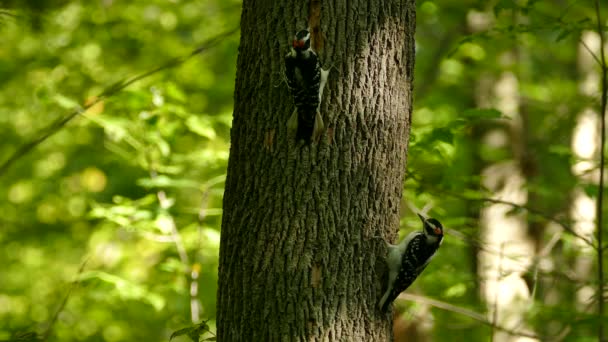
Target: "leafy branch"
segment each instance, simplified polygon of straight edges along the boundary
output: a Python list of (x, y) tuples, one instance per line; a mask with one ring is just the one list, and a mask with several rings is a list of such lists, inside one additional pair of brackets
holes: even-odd
[(514, 336), (526, 337), (546, 341), (552, 341), (561, 340), (570, 330), (569, 326), (565, 327), (557, 336), (540, 336), (529, 331), (523, 330), (514, 330), (494, 323), (486, 319), (484, 315), (480, 313), (464, 308), (441, 301), (423, 296), (406, 293), (402, 293), (399, 297), (407, 300), (432, 306), (443, 310), (453, 312), (468, 317), (492, 328), (493, 329), (502, 331)]
[[(206, 320), (205, 320), (198, 324), (197, 324), (184, 328), (178, 330), (172, 333), (170, 337), (170, 342), (174, 338), (179, 336), (186, 335), (194, 342), (205, 341), (216, 341), (216, 337), (210, 330)], [(201, 335), (206, 334), (206, 332), (214, 336), (202, 339)]]
[(13, 164), (29, 153), (36, 147), (61, 130), (70, 121), (98, 103), (115, 95), (130, 85), (136, 82), (146, 78), (161, 71), (179, 66), (195, 56), (207, 51), (223, 42), (225, 38), (229, 37), (238, 31), (238, 26), (214, 37), (201, 44), (186, 55), (175, 57), (158, 66), (140, 74), (119, 81), (107, 87), (97, 96), (91, 101), (82, 106), (79, 106), (67, 114), (58, 118), (43, 128), (39, 130), (33, 139), (23, 144), (5, 161), (0, 166), (0, 177), (4, 175)]
[[(558, 224), (565, 231), (569, 234), (581, 240), (594, 249), (599, 249), (600, 243), (596, 247), (590, 239), (578, 233), (569, 224), (538, 209), (526, 205), (522, 205), (512, 202), (489, 197), (477, 196), (473, 196), (441, 189), (435, 187), (435, 188), (430, 189), (443, 195), (448, 195), (448, 196), (464, 200), (482, 202), (486, 202), (496, 204), (501, 204), (510, 206), (516, 210), (521, 210), (533, 214), (546, 220)], [(408, 172), (408, 176), (420, 181), (420, 178), (411, 172)]]
[[(524, 210), (530, 213), (538, 216), (548, 221), (553, 222), (561, 226), (566, 232), (575, 237), (581, 240), (590, 246), (596, 248), (591, 240), (578, 233), (568, 224), (537, 209), (533, 208), (529, 206), (521, 205), (511, 202), (503, 200), (492, 198), (487, 198), (483, 197), (479, 198), (473, 198), (465, 196), (460, 196), (464, 199), (475, 201), (480, 201), (492, 203), (497, 204), (501, 204), (508, 205), (518, 210)], [(458, 195), (454, 194), (449, 194), (452, 196), (458, 197)]]
[(81, 264), (78, 270), (77, 279), (73, 281), (65, 296), (57, 309), (53, 315), (46, 329), (42, 334), (40, 341), (47, 341), (49, 338), (53, 328), (58, 319), (60, 314), (62, 313), (66, 306), (71, 295), (74, 290), (80, 283), (80, 278), (88, 262), (89, 258), (86, 258)]

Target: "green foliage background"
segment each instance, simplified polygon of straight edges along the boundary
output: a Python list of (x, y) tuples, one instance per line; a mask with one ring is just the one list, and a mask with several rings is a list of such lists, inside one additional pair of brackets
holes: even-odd
[[(0, 175), (0, 341), (31, 331), (55, 341), (167, 341), (172, 332), (192, 324), (191, 282), (198, 284), (197, 306), (213, 332), (222, 194), (228, 154), (235, 69), (239, 37), (237, 33), (182, 64), (164, 69), (93, 105)], [(491, 105), (476, 109), (479, 80), (506, 72), (515, 73), (530, 119), (526, 150), (534, 164), (534, 172), (527, 180), (527, 188), (536, 198), (532, 206), (544, 215), (529, 215), (529, 222), (546, 225), (546, 216), (567, 219), (568, 193), (578, 186), (597, 197), (597, 185), (575, 178), (570, 169), (575, 160), (569, 147), (576, 115), (586, 107), (598, 107), (599, 93), (591, 97), (580, 94), (577, 52), (581, 32), (595, 29), (593, 5), (579, 2), (499, 1), (418, 1), (415, 109), (404, 198), (420, 207), (433, 200), (435, 213), (453, 233), (413, 291), (483, 315), (488, 310), (480, 298), (475, 255), (483, 241), (479, 240), (478, 215), (491, 194), (480, 185), (480, 166), (517, 158), (509, 144), (497, 148), (482, 141), (482, 132), (508, 127), (509, 121)], [(0, 163), (5, 161), (21, 146), (35, 140), (49, 123), (93, 101), (109, 86), (152, 69), (173, 58), (187, 55), (203, 42), (239, 25), (240, 1), (230, 0), (112, 1), (13, 0), (1, 3), (0, 14)], [(557, 303), (548, 304), (541, 294), (533, 299), (527, 320), (539, 335), (554, 333), (545, 322), (570, 329), (565, 339), (593, 341), (599, 317), (590, 310), (579, 310), (574, 302), (576, 287), (555, 274), (546, 274), (563, 292)], [(454, 311), (433, 309), (433, 337), (439, 341), (456, 333), (468, 340), (486, 340), (492, 328)], [(581, 256), (569, 234), (561, 238), (559, 252), (566, 264)], [(487, 13), (493, 20), (487, 29), (473, 33), (466, 26), (471, 13)], [(414, 316), (419, 307), (409, 302), (399, 303), (405, 318)], [(419, 225), (409, 213), (402, 220), (404, 233)], [(588, 285), (597, 286), (597, 279), (588, 279)]]

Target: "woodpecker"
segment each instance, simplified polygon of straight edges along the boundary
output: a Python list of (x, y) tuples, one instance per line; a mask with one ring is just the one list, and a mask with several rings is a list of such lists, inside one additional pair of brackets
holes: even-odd
[(399, 294), (408, 288), (422, 272), (431, 260), (442, 243), (443, 235), (443, 227), (439, 221), (433, 218), (427, 218), (418, 213), (418, 215), (424, 225), (422, 231), (416, 231), (411, 233), (396, 246), (386, 242), (388, 249), (388, 255), (386, 260), (389, 272), (387, 289), (379, 303), (379, 308), (384, 312), (388, 310), (388, 306), (397, 298)]
[(290, 131), (296, 131), (296, 141), (303, 140), (310, 142), (311, 138), (317, 142), (323, 131), (324, 124), (319, 111), (323, 92), (329, 72), (329, 70), (322, 70), (318, 56), (311, 47), (311, 35), (309, 30), (302, 30), (296, 33), (289, 52), (285, 58), (287, 82), (296, 107), (288, 121), (287, 126)]

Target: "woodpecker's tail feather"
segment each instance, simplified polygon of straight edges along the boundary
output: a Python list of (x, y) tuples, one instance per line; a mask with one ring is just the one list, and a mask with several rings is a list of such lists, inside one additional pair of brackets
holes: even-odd
[(322, 118), (318, 110), (314, 116), (307, 113), (301, 114), (296, 108), (287, 123), (288, 130), (295, 133), (296, 141), (304, 140), (308, 145), (311, 141), (318, 142), (325, 128)]
[(304, 140), (306, 143), (310, 143), (313, 134), (314, 126), (314, 122), (302, 118), (302, 115), (298, 115), (298, 122), (296, 134), (296, 141)]
[(298, 127), (298, 118), (297, 109), (294, 109), (289, 119), (288, 118), (287, 127), (288, 131), (293, 134), (293, 133), (297, 131)]
[(388, 312), (388, 309), (391, 303), (396, 299), (399, 294), (400, 293), (396, 293), (391, 289), (387, 289), (387, 291), (380, 301), (379, 303), (379, 307), (382, 312)]
[(324, 129), (325, 131), (325, 126), (322, 118), (319, 111), (316, 112), (316, 113), (313, 130), (313, 140), (318, 143), (320, 139), (323, 134)]
[(383, 312), (385, 312), (385, 308), (384, 308), (386, 303), (387, 303), (388, 296), (390, 292), (388, 290), (383, 296), (379, 302), (378, 305), (378, 309)]

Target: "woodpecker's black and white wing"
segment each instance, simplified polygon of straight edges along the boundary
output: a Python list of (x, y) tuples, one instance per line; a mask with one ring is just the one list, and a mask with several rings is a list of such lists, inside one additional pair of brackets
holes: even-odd
[(297, 56), (296, 51), (292, 48), (285, 58), (285, 74), (289, 90), (292, 94), (292, 96), (296, 96), (293, 94), (298, 87), (298, 83), (296, 79), (295, 73), (297, 61)]
[(301, 53), (290, 52), (285, 58), (287, 84), (293, 97), (296, 109), (292, 115), (288, 123), (289, 128), (296, 131), (296, 140), (302, 140), (309, 141), (319, 135), (323, 128), (323, 122), (319, 112), (320, 102), (322, 94), (322, 85), (324, 86), (326, 78), (326, 73), (322, 71), (318, 57), (311, 48), (306, 51)]
[(427, 257), (427, 253), (420, 253), (426, 244), (426, 238), (422, 232), (415, 232), (409, 242), (401, 259), (400, 267), (397, 271), (393, 281), (389, 280), (388, 287), (379, 305), (382, 311), (386, 311), (391, 303), (398, 297), (400, 293), (407, 289), (424, 269), (430, 260), (430, 256)]
[[(386, 311), (391, 303), (398, 297), (400, 293), (407, 289), (424, 270), (435, 254), (442, 241), (443, 233), (442, 228), (439, 222), (433, 219), (426, 220), (425, 218), (421, 217), (424, 225), (423, 231), (411, 232), (399, 245), (392, 245), (388, 244), (389, 250), (387, 261), (389, 273), (387, 288), (378, 305), (382, 311)], [(434, 226), (429, 226), (429, 220)], [(434, 228), (427, 231), (427, 227)]]
[(290, 118), (287, 125), (289, 130), (296, 132), (296, 140), (304, 140), (308, 142), (313, 138), (316, 142), (324, 130), (324, 126), (320, 111), (320, 106), (322, 99), (323, 92), (329, 72), (322, 69), (319, 58), (315, 51), (311, 47), (311, 33), (307, 30), (302, 30), (297, 33), (293, 42), (293, 46), (285, 58), (285, 74), (290, 91), (296, 108)]

